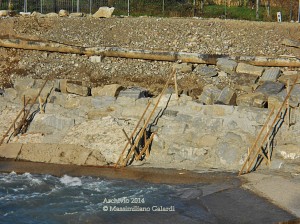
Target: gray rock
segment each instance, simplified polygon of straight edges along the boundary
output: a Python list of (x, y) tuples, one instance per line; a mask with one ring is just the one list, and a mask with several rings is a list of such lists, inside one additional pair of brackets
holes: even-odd
[(216, 101), (216, 104), (234, 105), (236, 105), (236, 100), (237, 96), (234, 90), (233, 90), (229, 87), (225, 87), (221, 92), (219, 96)]
[(121, 90), (118, 96), (119, 97), (127, 97), (137, 99), (144, 98), (148, 96), (148, 91), (146, 89), (138, 87), (130, 87), (132, 88), (128, 88), (125, 90)]
[(67, 83), (66, 88), (67, 92), (70, 93), (82, 96), (88, 96), (89, 92), (89, 91), (88, 87), (86, 87), (79, 85), (71, 83)]
[(236, 72), (239, 73), (243, 73), (250, 74), (254, 75), (261, 76), (264, 70), (264, 68), (263, 67), (255, 66), (249, 64), (243, 63), (239, 63), (237, 67), (236, 68)]
[(247, 74), (243, 73), (237, 73), (239, 74), (235, 74), (228, 76), (229, 79), (237, 85), (242, 86), (249, 86), (255, 84), (257, 82), (258, 78), (256, 75)]
[(279, 76), (280, 76), (280, 72), (281, 72), (279, 68), (272, 68), (265, 70), (261, 78), (260, 77), (260, 81), (272, 81), (276, 82)]
[(61, 9), (58, 14), (60, 17), (65, 17), (69, 16), (69, 12), (66, 10)]
[(58, 17), (60, 16), (56, 13), (52, 12), (51, 13), (47, 13), (46, 16), (47, 17), (49, 18), (54, 17)]
[(13, 88), (7, 88), (6, 90), (5, 88), (4, 98), (10, 101), (12, 101), (17, 98), (17, 91)]
[(257, 107), (262, 108), (266, 105), (267, 101), (267, 97), (263, 94), (258, 92), (259, 93), (254, 93), (244, 94), (237, 97), (236, 102), (238, 106), (245, 106), (250, 107), (254, 106)]
[(67, 118), (59, 115), (49, 114), (37, 114), (34, 119), (30, 125), (28, 132), (29, 133), (38, 133), (36, 132), (45, 133), (52, 133), (58, 130), (61, 131), (65, 131), (75, 125), (75, 119), (71, 118)]
[(94, 63), (98, 63), (102, 62), (102, 59), (104, 59), (100, 56), (91, 56), (90, 59), (91, 62)]
[(203, 88), (203, 91), (199, 98), (199, 101), (207, 105), (211, 105), (215, 103), (215, 102), (218, 98), (221, 92), (216, 86), (212, 85), (208, 85)]
[(93, 107), (97, 109), (106, 108), (109, 106), (113, 105), (116, 101), (115, 97), (109, 96), (101, 96), (103, 97), (97, 96), (99, 97), (93, 97), (91, 101)]
[(69, 17), (82, 17), (85, 15), (83, 13), (79, 12), (77, 13), (71, 13), (70, 12)]
[(25, 78), (17, 77), (14, 82), (14, 87), (18, 92), (22, 92), (28, 89), (34, 88), (33, 87), (35, 83), (35, 80), (31, 78), (27, 78), (27, 77)]
[(229, 59), (219, 58), (217, 61), (217, 67), (221, 70), (225, 72), (230, 74), (234, 74), (235, 72), (235, 70), (237, 66), (237, 62), (234, 61)]
[(262, 93), (268, 96), (271, 95), (277, 94), (281, 91), (283, 90), (284, 86), (284, 84), (282, 83), (278, 83), (270, 81), (266, 81), (254, 91), (257, 93)]
[(212, 77), (217, 76), (218, 74), (217, 70), (215, 68), (209, 67), (206, 65), (198, 65), (193, 71), (195, 74), (203, 76)]
[(110, 7), (100, 7), (96, 13), (94, 13), (92, 17), (95, 18), (108, 18), (112, 17), (112, 15), (114, 11), (115, 8), (114, 7), (108, 8)]
[(0, 88), (0, 96), (3, 96), (5, 92), (5, 90)]
[(180, 72), (184, 73), (188, 73), (192, 72), (193, 66), (192, 68), (192, 64), (184, 63), (180, 63), (182, 64), (176, 64), (172, 67), (175, 69)]
[(92, 96), (110, 96), (117, 97), (119, 93), (124, 87), (118, 84), (113, 84), (109, 85), (105, 85), (104, 87), (100, 87), (92, 88), (91, 92)]

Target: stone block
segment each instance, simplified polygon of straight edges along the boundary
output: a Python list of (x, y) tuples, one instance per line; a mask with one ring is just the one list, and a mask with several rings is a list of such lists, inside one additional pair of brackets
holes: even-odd
[(88, 149), (78, 145), (66, 144), (59, 144), (57, 148), (58, 155), (52, 157), (50, 162), (52, 163), (61, 164), (69, 164), (80, 165), (84, 165), (85, 163), (92, 151), (91, 149)]
[(100, 7), (97, 12), (93, 14), (93, 18), (108, 18), (112, 17), (112, 15), (114, 11), (115, 8), (113, 7)]
[(33, 87), (35, 83), (35, 80), (34, 79), (25, 77), (26, 78), (17, 77), (14, 82), (13, 85), (14, 83), (14, 90), (15, 88), (18, 92), (22, 92), (28, 89), (34, 88)]
[(116, 98), (112, 96), (97, 96), (99, 97), (94, 97), (91, 99), (91, 103), (94, 108), (98, 109), (102, 108), (106, 108), (115, 104), (116, 100)]
[(100, 56), (91, 56), (90, 59), (91, 62), (94, 63), (98, 63), (102, 62), (102, 57)]
[(179, 72), (185, 73), (189, 73), (192, 72), (193, 69), (192, 64), (184, 63), (180, 63), (182, 64), (174, 64), (173, 68), (177, 70)]
[[(288, 82), (288, 80), (291, 86), (292, 82), (293, 84), (295, 80), (298, 76), (299, 78), (299, 74), (295, 74), (291, 75), (284, 75), (279, 77), (278, 81), (285, 84), (286, 86)], [(300, 84), (300, 79), (298, 79), (296, 83), (299, 84)]]
[(48, 114), (36, 114), (35, 118), (34, 119), (31, 123), (28, 132), (34, 133), (38, 132), (43, 133), (51, 133), (58, 130), (63, 131), (67, 130), (75, 125), (75, 119), (71, 118), (64, 117), (60, 115)]
[(108, 108), (97, 109), (89, 110), (87, 116), (89, 117), (87, 118), (93, 120), (97, 119), (101, 119), (100, 118), (109, 116), (115, 109), (112, 107), (106, 107)]
[(229, 87), (225, 87), (221, 92), (219, 96), (216, 101), (216, 104), (234, 105), (236, 105), (236, 100), (237, 96), (234, 90), (233, 90)]
[(234, 74), (237, 66), (237, 62), (236, 62), (233, 60), (223, 58), (219, 58), (218, 60), (217, 58), (217, 67), (221, 70), (225, 72), (230, 74)]
[(55, 17), (59, 17), (60, 16), (56, 13), (52, 12), (50, 13), (48, 13), (47, 12), (46, 17), (51, 18)]
[(58, 14), (60, 17), (65, 17), (69, 16), (69, 12), (66, 10), (61, 9)]
[(184, 160), (197, 161), (205, 159), (205, 155), (207, 154), (209, 149), (206, 147), (199, 148), (195, 147), (187, 146), (185, 145), (173, 144), (169, 147), (168, 152), (168, 154), (174, 156), (176, 160), (182, 161)]
[(91, 92), (92, 96), (108, 96), (117, 97), (119, 93), (122, 89), (124, 89), (125, 88), (118, 84), (113, 84), (109, 85), (105, 85), (104, 87), (98, 87), (92, 88)]
[(257, 93), (261, 93), (267, 96), (271, 95), (275, 95), (282, 91), (284, 87), (284, 84), (270, 81), (266, 81), (254, 91)]
[[(241, 95), (237, 97), (236, 102), (238, 106), (244, 106), (251, 107), (255, 105), (257, 107), (261, 108), (265, 107), (265, 106), (267, 102), (267, 98), (264, 94), (257, 92), (259, 93), (250, 93)], [(259, 105), (256, 104), (260, 101), (262, 103)], [(255, 100), (255, 104), (254, 102)]]
[(258, 76), (261, 76), (263, 73), (265, 69), (264, 67), (254, 66), (249, 64), (243, 63), (239, 63), (236, 68), (236, 72), (239, 73), (243, 73), (250, 74)]
[(207, 106), (203, 106), (203, 111), (202, 109), (203, 114), (208, 116), (211, 117), (221, 117), (230, 115), (234, 112), (234, 108), (233, 106), (219, 105), (205, 105)]
[(23, 144), (19, 157), (20, 160), (23, 160), (35, 162), (43, 162), (48, 163), (50, 162), (52, 157), (56, 155), (57, 151), (57, 144), (38, 144), (26, 143), (28, 144)]
[(71, 83), (67, 83), (66, 88), (67, 93), (70, 93), (82, 96), (88, 96), (89, 92), (89, 91), (88, 87), (84, 87), (84, 86)]
[(207, 105), (211, 105), (215, 103), (215, 102), (218, 98), (221, 92), (216, 86), (212, 85), (208, 85), (203, 88), (203, 91), (199, 98), (199, 102), (203, 103)]
[(22, 147), (22, 144), (18, 143), (10, 143), (8, 144), (2, 144), (0, 147), (0, 157), (3, 158), (11, 159), (15, 159), (17, 158)]
[(127, 97), (136, 99), (145, 98), (148, 96), (148, 91), (146, 89), (139, 87), (130, 87), (125, 90), (121, 90), (118, 96), (119, 97)]
[(242, 73), (237, 73), (239, 74), (235, 73), (237, 74), (230, 75), (228, 78), (237, 85), (244, 86), (248, 86), (252, 85), (256, 83), (259, 77), (255, 75)]
[(218, 75), (218, 73), (216, 69), (211, 67), (209, 67), (206, 65), (199, 65), (193, 70), (193, 74), (194, 73), (197, 75), (209, 77), (213, 77)]
[(70, 12), (69, 17), (82, 17), (85, 15), (81, 12), (76, 12), (78, 13), (71, 13)]
[(276, 82), (280, 75), (281, 71), (279, 68), (272, 68), (265, 70), (261, 78), (260, 77), (260, 81), (271, 81)]
[(17, 98), (17, 91), (13, 88), (8, 88), (6, 89), (5, 90), (4, 95), (3, 95), (5, 99), (10, 100), (8, 101), (12, 101)]

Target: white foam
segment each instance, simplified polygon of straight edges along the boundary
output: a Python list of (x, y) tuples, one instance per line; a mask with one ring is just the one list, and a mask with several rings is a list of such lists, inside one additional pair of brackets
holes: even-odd
[(68, 186), (81, 186), (82, 184), (82, 182), (80, 178), (76, 177), (71, 177), (67, 175), (64, 175), (64, 176), (60, 178), (60, 182), (63, 184), (67, 185)]

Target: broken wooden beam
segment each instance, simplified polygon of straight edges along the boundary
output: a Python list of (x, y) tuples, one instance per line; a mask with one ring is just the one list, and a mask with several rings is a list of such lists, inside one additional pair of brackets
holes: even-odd
[(117, 47), (84, 47), (71, 45), (60, 43), (41, 40), (31, 40), (19, 38), (1, 39), (0, 37), (0, 47), (13, 48), (29, 50), (33, 50), (53, 52), (77, 54), (91, 56), (118, 57), (125, 58), (138, 59), (162, 61), (167, 61), (174, 62), (179, 61), (187, 63), (206, 64), (216, 64), (218, 58), (229, 58), (237, 61), (238, 62), (245, 62), (250, 64), (259, 66), (294, 67), (300, 66), (300, 60), (295, 57), (278, 57), (256, 56), (232, 56), (221, 54), (220, 55), (214, 54), (205, 54), (186, 52), (165, 51), (161, 51), (137, 49), (129, 49)]

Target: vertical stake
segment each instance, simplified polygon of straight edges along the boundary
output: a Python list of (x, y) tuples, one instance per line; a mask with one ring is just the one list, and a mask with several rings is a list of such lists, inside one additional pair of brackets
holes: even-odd
[(178, 93), (177, 77), (177, 73), (175, 70), (174, 75), (175, 88), (176, 100), (180, 99), (178, 97), (179, 94)]
[[(270, 158), (270, 138), (268, 135), (267, 146), (267, 156), (268, 160), (267, 163), (269, 167), (270, 165), (270, 161), (271, 163)], [(268, 124), (267, 129), (267, 133), (268, 133), (270, 128)]]
[(248, 146), (247, 151), (247, 171), (249, 168), (249, 160), (250, 156), (249, 158), (250, 151), (250, 148)]
[(23, 95), (23, 118), (25, 115), (25, 113), (26, 109), (25, 111), (26, 104), (25, 99), (25, 95)]
[[(290, 124), (290, 110), (289, 97), (286, 102), (287, 114), (287, 127), (289, 130)], [(287, 83), (287, 89), (286, 87), (287, 91), (287, 95), (289, 93), (290, 87), (290, 81), (288, 78)]]

